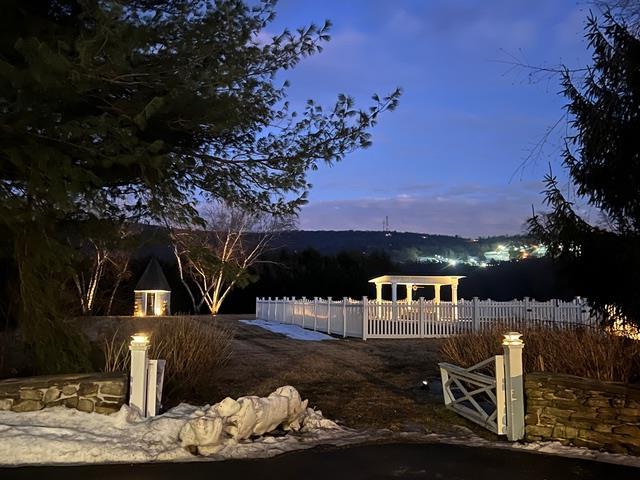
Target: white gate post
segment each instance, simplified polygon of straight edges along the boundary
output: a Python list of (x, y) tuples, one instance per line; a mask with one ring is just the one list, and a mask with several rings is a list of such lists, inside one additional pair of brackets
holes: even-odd
[(314, 297), (314, 306), (313, 310), (314, 314), (314, 323), (313, 330), (316, 331), (317, 329), (317, 309), (318, 297)]
[(362, 296), (362, 303), (363, 313), (362, 317), (363, 321), (362, 330), (362, 339), (366, 341), (367, 340), (368, 332), (368, 300), (366, 296)]
[(331, 335), (331, 306), (332, 298), (330, 295), (327, 299), (327, 334)]
[(147, 336), (143, 334), (136, 334), (132, 336), (129, 348), (131, 354), (130, 377), (130, 384), (129, 405), (139, 410), (140, 414), (144, 417), (146, 413), (148, 357), (149, 341)]
[(473, 297), (472, 309), (473, 331), (474, 332), (479, 332), (480, 330), (480, 320), (479, 301), (478, 297)]
[(306, 307), (307, 302), (306, 297), (303, 296), (301, 302), (302, 300), (302, 328), (305, 328)]
[(509, 332), (504, 335), (503, 345), (504, 353), (505, 382), (507, 425), (507, 438), (511, 441), (516, 441), (524, 438), (525, 429), (524, 416), (525, 418), (524, 405), (523, 370), (522, 354), (524, 343), (520, 338), (522, 335), (517, 332)]
[(575, 308), (575, 323), (583, 324), (584, 323), (582, 317), (582, 308), (580, 300), (580, 297), (576, 296), (574, 300)]
[(425, 336), (425, 313), (424, 308), (425, 310), (424, 301), (424, 297), (419, 297), (419, 303), (418, 307), (419, 311), (419, 334), (420, 338), (424, 338)]
[(347, 322), (346, 305), (347, 307), (347, 297), (343, 297), (342, 313), (343, 319), (343, 338), (346, 338)]
[(278, 315), (278, 297), (275, 297), (274, 304), (274, 320), (275, 322), (279, 322)]

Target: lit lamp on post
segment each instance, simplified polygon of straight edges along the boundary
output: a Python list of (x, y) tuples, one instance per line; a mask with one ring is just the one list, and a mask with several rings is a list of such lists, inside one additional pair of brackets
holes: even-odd
[(147, 385), (148, 354), (149, 344), (149, 339), (147, 335), (142, 333), (132, 335), (129, 349), (131, 353), (130, 386), (129, 405), (138, 409), (140, 413), (144, 416), (146, 411)]

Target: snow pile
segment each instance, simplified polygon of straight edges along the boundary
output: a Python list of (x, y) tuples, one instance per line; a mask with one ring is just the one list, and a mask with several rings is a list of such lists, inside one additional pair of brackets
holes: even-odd
[(296, 389), (290, 386), (283, 386), (264, 398), (253, 396), (240, 397), (236, 401), (228, 397), (204, 411), (195, 411), (196, 417), (188, 421), (181, 430), (179, 436), (182, 446), (192, 451), (196, 450), (200, 455), (210, 455), (218, 452), (226, 445), (231, 444), (270, 432), (280, 427), (285, 431), (308, 431), (319, 428), (330, 429), (339, 429), (336, 424), (323, 418), (321, 414), (307, 407), (308, 400), (303, 401)]
[[(120, 411), (109, 416), (59, 407), (24, 413), (0, 411), (0, 465), (65, 464), (202, 460), (201, 454), (212, 459), (266, 457), (292, 450), (311, 447), (323, 443), (345, 444), (357, 439), (361, 435), (341, 427), (322, 416), (321, 412), (308, 408), (295, 388), (285, 385), (265, 398), (249, 396), (235, 400), (228, 398), (212, 406), (199, 407), (182, 404), (157, 417), (143, 418), (133, 409), (123, 405)], [(276, 436), (262, 436), (278, 428), (285, 430)]]
[(256, 326), (270, 331), (276, 333), (282, 334), (291, 339), (307, 341), (313, 341), (334, 340), (335, 338), (323, 333), (305, 329), (299, 326), (290, 324), (284, 324), (262, 320), (240, 320), (240, 322), (251, 326)]

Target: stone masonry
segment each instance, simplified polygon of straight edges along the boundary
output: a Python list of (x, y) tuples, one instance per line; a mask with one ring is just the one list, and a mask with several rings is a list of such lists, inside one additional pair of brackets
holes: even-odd
[(526, 440), (531, 441), (547, 440), (618, 453), (628, 453), (640, 455), (640, 385), (632, 385), (592, 380), (568, 375), (544, 373), (532, 373), (525, 376), (526, 415)]
[(0, 381), (0, 410), (10, 410), (16, 412), (23, 412), (34, 411), (56, 406), (64, 406), (86, 412), (93, 412), (105, 414), (116, 412), (126, 401), (128, 385), (128, 375), (124, 373), (92, 373), (90, 374), (71, 374), (9, 379)]

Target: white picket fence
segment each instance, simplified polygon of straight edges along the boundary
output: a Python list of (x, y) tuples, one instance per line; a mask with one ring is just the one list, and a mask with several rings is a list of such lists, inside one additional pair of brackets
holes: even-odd
[(422, 299), (410, 302), (369, 301), (365, 296), (360, 301), (345, 297), (341, 300), (314, 298), (269, 298), (256, 298), (256, 318), (287, 324), (294, 324), (304, 328), (341, 336), (366, 339), (377, 338), (434, 338), (479, 331), (498, 324), (502, 327), (516, 329), (522, 326), (542, 326), (562, 328), (596, 326), (599, 320), (593, 316), (585, 300), (577, 298), (570, 302), (555, 300), (540, 302), (528, 299), (500, 302), (475, 298), (471, 300), (461, 300), (456, 304), (449, 302), (436, 303)]

